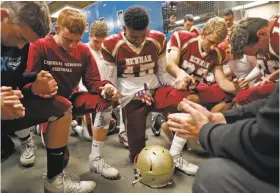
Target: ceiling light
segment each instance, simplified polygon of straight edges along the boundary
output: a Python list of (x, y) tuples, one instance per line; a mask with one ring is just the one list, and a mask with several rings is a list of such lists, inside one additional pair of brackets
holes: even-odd
[[(180, 24), (184, 23), (184, 19), (180, 19), (182, 20), (179, 20), (174, 23), (179, 24)], [(200, 16), (194, 16), (194, 20), (199, 20), (200, 18)]]
[(180, 24), (184, 23), (184, 19), (180, 19), (182, 20), (178, 20), (174, 23), (178, 24)]
[(80, 9), (67, 5), (61, 8), (51, 15), (52, 18), (58, 18), (59, 15), (62, 10), (67, 9), (71, 9), (80, 10)]

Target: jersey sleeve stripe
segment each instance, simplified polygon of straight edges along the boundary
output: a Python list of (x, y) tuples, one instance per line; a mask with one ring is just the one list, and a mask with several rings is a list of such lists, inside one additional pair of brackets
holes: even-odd
[(125, 43), (125, 39), (124, 41), (123, 39), (119, 41), (118, 42), (114, 48), (112, 54), (113, 57), (115, 57), (115, 56), (117, 52), (117, 51), (121, 45)]
[(104, 44), (102, 42), (101, 48), (102, 46), (102, 50), (103, 49), (108, 53), (111, 55), (112, 54)]
[(177, 32), (175, 32), (174, 35), (178, 44), (178, 49), (181, 50), (181, 44), (179, 36), (179, 33)]
[(192, 38), (189, 40), (183, 45), (182, 49), (183, 51), (186, 47), (187, 48), (188, 45), (196, 41), (198, 41), (198, 38)]
[(217, 52), (218, 60), (218, 65), (221, 65), (223, 61), (222, 60), (222, 56), (220, 51), (216, 48), (215, 47), (216, 54)]
[(161, 58), (165, 56), (167, 54), (165, 52), (163, 53), (160, 55), (159, 54), (159, 58)]

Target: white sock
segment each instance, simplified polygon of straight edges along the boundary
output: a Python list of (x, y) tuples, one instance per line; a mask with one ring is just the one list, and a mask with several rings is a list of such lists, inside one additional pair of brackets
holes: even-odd
[(91, 160), (94, 160), (96, 157), (101, 156), (101, 149), (104, 143), (105, 142), (101, 142), (93, 140), (92, 141), (92, 147), (90, 157)]
[(173, 139), (172, 144), (170, 149), (170, 153), (173, 157), (177, 155), (181, 154), (182, 151), (187, 140), (183, 138), (179, 137), (176, 134)]
[(119, 130), (119, 134), (125, 131), (125, 126), (123, 121), (122, 110), (120, 107), (119, 111), (120, 119)]
[(30, 136), (30, 128), (25, 129), (21, 130), (20, 130), (16, 132), (16, 135), (20, 138), (24, 138), (28, 136), (29, 134)]

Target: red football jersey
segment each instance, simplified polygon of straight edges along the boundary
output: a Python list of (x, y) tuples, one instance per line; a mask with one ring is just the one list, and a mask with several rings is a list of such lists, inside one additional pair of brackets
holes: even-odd
[(276, 57), (279, 58), (279, 41), (280, 25), (279, 27), (280, 21), (279, 16), (276, 17), (276, 18), (273, 26), (270, 33), (270, 39), (269, 50), (270, 54), (271, 54)]
[(171, 42), (170, 49), (175, 49), (180, 51), (180, 58), (179, 67), (186, 71), (190, 75), (194, 75), (196, 81), (198, 82), (205, 81), (204, 78), (208, 72), (212, 70), (216, 65), (221, 65), (225, 62), (226, 56), (225, 52), (222, 49), (218, 48), (208, 53), (204, 52), (202, 49), (200, 36), (197, 36), (193, 33), (185, 31), (180, 31), (172, 34), (171, 38)]
[(261, 71), (262, 75), (265, 76), (269, 75), (274, 72), (278, 70), (279, 70), (279, 62), (278, 58), (273, 55), (269, 53), (265, 55), (260, 55), (260, 54), (255, 58), (257, 58), (256, 62), (257, 66)]
[(198, 37), (200, 34), (200, 29), (197, 27), (196, 26), (192, 26), (190, 30), (190, 32), (195, 33)]
[(102, 48), (102, 54), (106, 62), (117, 66), (118, 77), (140, 77), (155, 73), (157, 70), (157, 62), (159, 58), (165, 55), (166, 49), (166, 39), (164, 34), (158, 31), (153, 30), (149, 30), (146, 40), (141, 46), (137, 47), (130, 43), (125, 37), (123, 32), (116, 34), (110, 36), (103, 41)]

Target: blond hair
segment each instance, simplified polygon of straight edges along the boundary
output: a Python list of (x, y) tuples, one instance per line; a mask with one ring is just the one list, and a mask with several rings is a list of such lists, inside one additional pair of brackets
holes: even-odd
[(90, 37), (95, 37), (93, 36), (100, 37), (107, 37), (108, 35), (108, 28), (106, 24), (107, 23), (105, 23), (101, 21), (96, 21), (92, 23), (90, 27)]
[(72, 9), (65, 9), (60, 12), (60, 13), (57, 20), (57, 25), (59, 26), (66, 27), (69, 31), (70, 33), (77, 34), (83, 34), (85, 30), (86, 26), (86, 19), (84, 15), (80, 11)]
[(209, 19), (206, 24), (202, 31), (202, 35), (206, 36), (214, 33), (217, 34), (223, 41), (227, 36), (228, 32), (226, 23), (223, 18), (218, 17), (214, 17), (214, 18)]
[(7, 9), (9, 14), (8, 21), (8, 23), (15, 24), (21, 26), (26, 26), (30, 27), (32, 31), (36, 33), (39, 37), (44, 37), (50, 32), (51, 24), (50, 13), (47, 4), (44, 2), (40, 1), (34, 2), (36, 1), (5, 1), (1, 3), (1, 8)]

